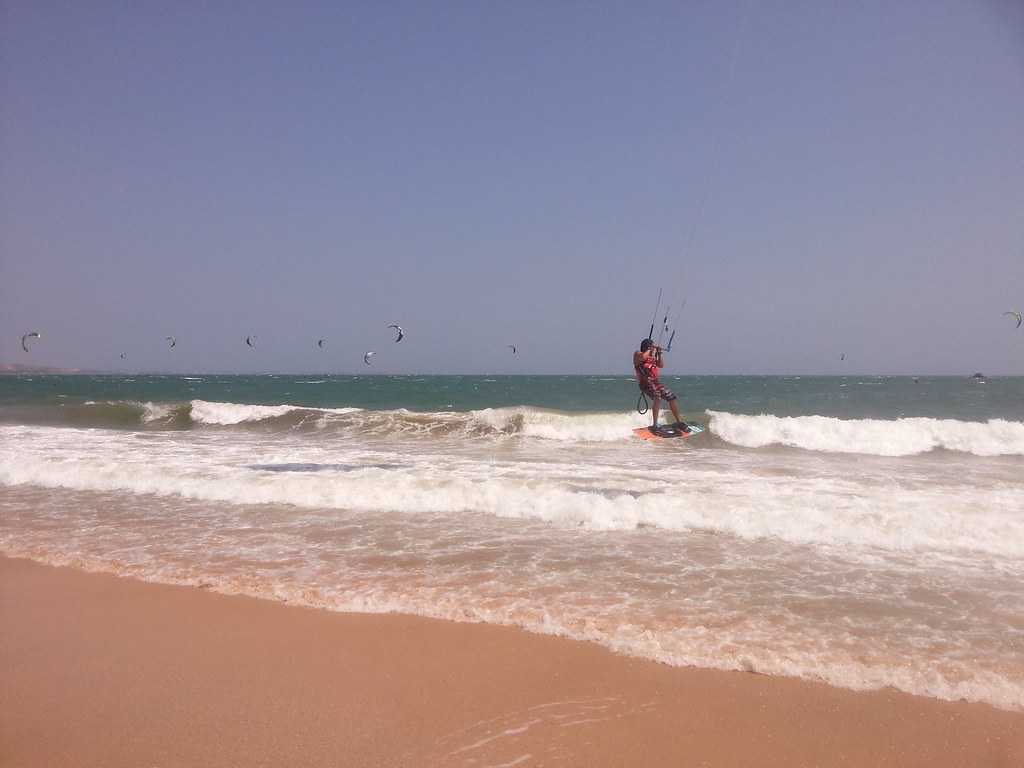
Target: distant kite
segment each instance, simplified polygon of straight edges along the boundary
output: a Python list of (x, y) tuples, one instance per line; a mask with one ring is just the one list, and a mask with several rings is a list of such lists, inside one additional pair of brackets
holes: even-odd
[(364, 355), (363, 359), (366, 365), (371, 365), (370, 358), (377, 353), (374, 351), (367, 351)]
[(1003, 313), (1004, 316), (1010, 316), (1016, 319), (1016, 328), (1020, 328), (1024, 319), (1024, 317), (1020, 311), (1008, 311)]
[(840, 360), (843, 361), (845, 360), (845, 353), (842, 353), (840, 357)]
[(395, 343), (401, 342), (404, 337), (404, 331), (400, 325), (395, 324), (391, 324), (386, 327), (395, 329), (397, 332), (397, 338), (395, 339)]
[(165, 340), (170, 342), (170, 344), (169, 348), (174, 348), (176, 344), (176, 338), (172, 336), (166, 336)]
[(42, 335), (38, 332), (35, 331), (24, 334), (21, 338), (21, 344), (23, 349), (26, 353), (29, 352), (28, 344), (27, 343), (28, 339), (40, 339)]
[(246, 337), (245, 342), (250, 348), (255, 348), (255, 342), (257, 337), (250, 335)]
[(120, 355), (120, 359), (123, 360), (126, 358), (126, 354), (122, 352)]
[(512, 350), (512, 353), (515, 355), (517, 353), (517, 349), (516, 345), (510, 344), (506, 346)]
[(323, 350), (326, 339), (322, 338), (318, 340), (317, 345), (321, 350), (322, 348)]

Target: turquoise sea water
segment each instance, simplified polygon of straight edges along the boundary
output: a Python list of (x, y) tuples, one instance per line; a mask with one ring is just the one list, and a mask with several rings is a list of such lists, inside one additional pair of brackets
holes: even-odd
[[(231, 376), (219, 375), (174, 376), (0, 375), (0, 419), (30, 418), (26, 412), (10, 411), (11, 405), (64, 406), (83, 403), (124, 401), (169, 403), (197, 400), (246, 404), (290, 404), (325, 408), (354, 407), (381, 410), (403, 408), (418, 412), (463, 411), (514, 406), (526, 406), (570, 412), (625, 412), (634, 409), (639, 392), (633, 377), (621, 374), (594, 376), (354, 376), (292, 375)], [(1024, 377), (992, 378), (982, 381), (964, 377), (864, 377), (781, 377), (711, 376), (665, 377), (664, 382), (676, 392), (686, 413), (698, 417), (706, 410), (782, 416), (821, 415), (846, 419), (920, 417), (981, 421), (995, 418), (1024, 420)], [(41, 410), (35, 416), (50, 420)]]

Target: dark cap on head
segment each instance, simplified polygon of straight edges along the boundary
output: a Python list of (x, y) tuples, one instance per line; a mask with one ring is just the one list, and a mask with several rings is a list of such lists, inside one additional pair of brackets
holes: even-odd
[(640, 349), (641, 352), (646, 352), (653, 346), (653, 342), (651, 338), (646, 338), (641, 342)]

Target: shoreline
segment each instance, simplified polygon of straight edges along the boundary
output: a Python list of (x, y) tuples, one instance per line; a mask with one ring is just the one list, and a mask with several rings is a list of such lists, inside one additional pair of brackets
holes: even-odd
[(407, 765), (779, 765), (998, 766), (1024, 763), (1024, 713), (1003, 711), (984, 704), (929, 699), (891, 690), (856, 692), (807, 681), (739, 672), (674, 667), (618, 654), (592, 643), (530, 633), (514, 627), (460, 623), (396, 614), (345, 614), (59, 567), (0, 556), (0, 765), (36, 766)]

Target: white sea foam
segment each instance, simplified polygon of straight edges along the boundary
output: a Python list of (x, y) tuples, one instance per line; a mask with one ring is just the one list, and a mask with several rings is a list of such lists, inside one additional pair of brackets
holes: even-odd
[(618, 413), (576, 414), (525, 407), (474, 410), (468, 415), (474, 421), (498, 432), (561, 441), (600, 442), (617, 441), (632, 438), (631, 430), (650, 424), (649, 417), (634, 413)]
[[(977, 551), (1024, 558), (1024, 485), (968, 485), (936, 475), (920, 481), (883, 474), (865, 481), (837, 476), (763, 476), (754, 469), (688, 466), (686, 472), (662, 482), (653, 478), (617, 484), (582, 466), (503, 464), (492, 460), (457, 463), (447, 455), (408, 455), (397, 468), (359, 467), (336, 471), (330, 468), (344, 459), (338, 446), (277, 448), (269, 455), (255, 442), (235, 440), (221, 444), (196, 444), (183, 452), (161, 442), (141, 452), (129, 433), (98, 433), (64, 428), (6, 427), (0, 433), (9, 439), (0, 441), (0, 483), (172, 496), (240, 504), (281, 503), (304, 507), (411, 513), (480, 513), (509, 518), (535, 519), (596, 530), (632, 530), (643, 526), (674, 530), (712, 530), (751, 539), (772, 538), (794, 543), (870, 547), (896, 551)], [(325, 470), (309, 473), (256, 471), (252, 465), (300, 463)]]
[(143, 421), (149, 423), (165, 419), (173, 413), (174, 408), (171, 404), (163, 403), (158, 403), (147, 402), (138, 404), (143, 408)]
[(199, 423), (217, 425), (232, 425), (244, 422), (255, 421), (278, 417), (296, 410), (296, 406), (284, 405), (267, 406), (191, 400), (191, 416), (192, 420)]
[(740, 415), (709, 410), (711, 432), (720, 438), (735, 445), (751, 448), (779, 445), (815, 451), (870, 454), (882, 456), (905, 456), (923, 453), (939, 448), (982, 456), (1024, 455), (1024, 423), (997, 419), (980, 422), (967, 422), (949, 419), (907, 418), (892, 420), (863, 419), (851, 420), (819, 416), (782, 417), (771, 415)]
[(206, 400), (192, 400), (191, 405), (191, 419), (200, 424), (215, 424), (223, 426), (274, 419), (298, 411), (307, 411), (311, 413), (326, 415), (331, 414), (337, 415), (352, 414), (362, 410), (357, 408), (310, 408), (302, 406), (256, 406), (235, 402), (213, 402)]
[(327, 415), (343, 415), (359, 412), (363, 409), (353, 407), (331, 408), (319, 408), (285, 404), (271, 406), (192, 400), (190, 404), (190, 414), (193, 421), (200, 424), (228, 426), (249, 422), (257, 422), (280, 417), (298, 411), (307, 411), (312, 414)]

